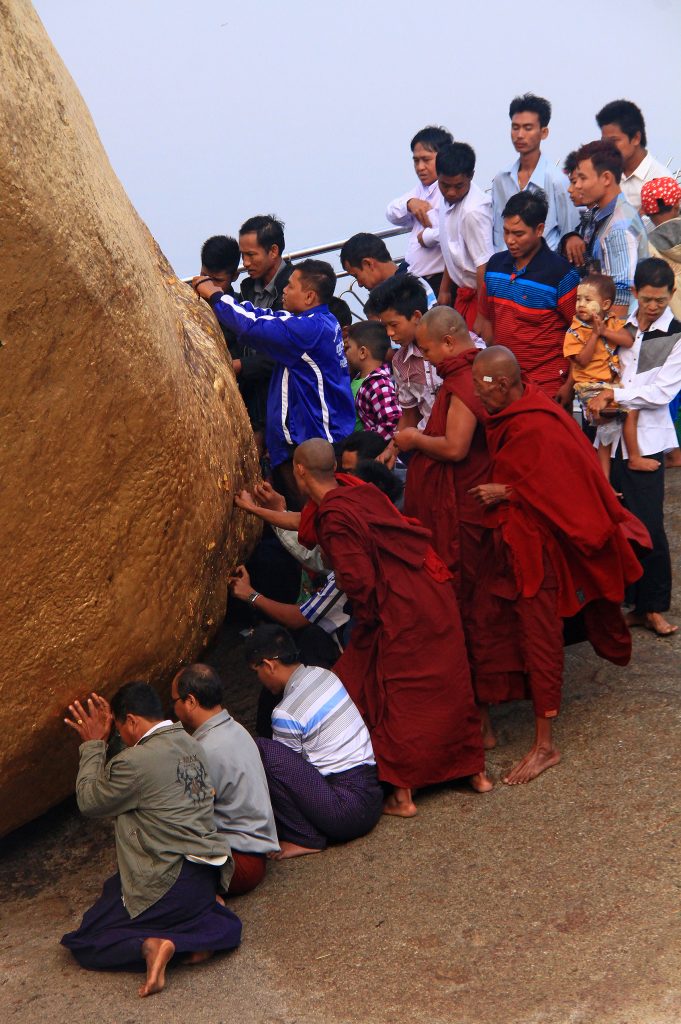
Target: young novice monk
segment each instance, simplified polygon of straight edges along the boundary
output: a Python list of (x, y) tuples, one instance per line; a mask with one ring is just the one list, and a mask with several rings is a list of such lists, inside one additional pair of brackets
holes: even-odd
[(386, 357), (390, 348), (390, 341), (385, 328), (381, 323), (367, 321), (351, 325), (344, 343), (346, 357), (354, 380), (360, 382), (355, 394), (356, 412), (363, 429), (377, 433), (387, 441), (391, 440), (402, 412), (398, 399), (396, 386), (386, 362)]
[[(625, 327), (625, 321), (610, 314), (615, 296), (615, 283), (611, 277), (593, 273), (586, 278), (577, 288), (576, 314), (565, 336), (564, 355), (570, 359), (576, 394), (587, 422), (592, 420), (587, 404), (605, 388), (618, 387), (620, 368), (617, 352), (618, 347), (631, 348), (635, 339)], [(641, 471), (654, 471), (660, 466), (656, 460), (641, 457), (637, 441), (638, 412), (630, 412), (624, 420), (622, 431), (629, 455), (629, 469)], [(612, 441), (619, 431), (617, 422), (600, 427), (598, 453), (600, 462), (605, 474), (609, 479)]]

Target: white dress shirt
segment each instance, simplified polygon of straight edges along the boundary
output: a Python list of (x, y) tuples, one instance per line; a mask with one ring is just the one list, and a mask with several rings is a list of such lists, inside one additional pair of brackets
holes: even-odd
[[(395, 226), (411, 228), (405, 255), (405, 259), (411, 273), (417, 276), (426, 277), (441, 273), (445, 267), (438, 239), (438, 210), (442, 199), (437, 179), (431, 185), (425, 186), (420, 182), (409, 192), (391, 202), (386, 209), (386, 219)], [(429, 215), (431, 227), (423, 236), (424, 245), (419, 244), (418, 235), (424, 230), (423, 225), (407, 210), (407, 204), (412, 198), (428, 202), (433, 210)]]
[(639, 212), (641, 204), (641, 189), (643, 184), (656, 178), (665, 177), (673, 177), (672, 172), (648, 152), (647, 155), (630, 175), (622, 175), (620, 186), (622, 191), (629, 202)]
[(442, 255), (450, 278), (455, 284), (465, 287), (475, 288), (477, 284), (476, 275), (477, 268), (486, 264), (493, 253), (493, 224), (491, 199), (472, 181), (469, 191), (463, 199), (451, 205), (443, 200), (439, 208), (439, 233)]
[[(615, 401), (627, 409), (640, 411), (637, 431), (639, 450), (643, 457), (674, 449), (679, 445), (668, 406), (681, 389), (681, 336), (665, 360), (658, 365), (638, 371), (642, 347), (643, 332), (639, 329), (635, 313), (626, 321), (638, 328), (634, 344), (631, 348), (620, 348), (618, 352), (621, 370), (621, 387), (615, 388)], [(646, 332), (667, 331), (673, 318), (672, 310), (668, 307)], [(623, 457), (628, 458), (625, 444), (622, 438)], [(617, 447), (615, 442), (611, 451), (614, 458)], [(654, 343), (654, 339), (650, 339), (646, 344)]]

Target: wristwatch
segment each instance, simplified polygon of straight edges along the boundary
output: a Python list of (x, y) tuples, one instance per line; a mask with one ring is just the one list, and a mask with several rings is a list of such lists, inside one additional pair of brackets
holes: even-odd
[(261, 596), (259, 592), (255, 591), (253, 591), (248, 597), (247, 601), (253, 605), (257, 598)]

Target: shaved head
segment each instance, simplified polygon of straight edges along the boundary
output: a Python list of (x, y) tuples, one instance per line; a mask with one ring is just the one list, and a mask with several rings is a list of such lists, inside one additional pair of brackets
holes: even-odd
[(460, 313), (448, 306), (435, 306), (424, 315), (420, 325), (421, 329), (425, 329), (431, 338), (438, 339), (448, 335), (453, 337), (470, 338), (467, 325)]
[(318, 478), (332, 477), (336, 467), (336, 458), (333, 446), (323, 438), (312, 438), (297, 446), (294, 455), (294, 464), (301, 466), (312, 476)]
[(474, 361), (474, 367), (486, 377), (491, 377), (494, 381), (504, 377), (512, 388), (521, 384), (521, 372), (519, 364), (513, 353), (506, 347), (499, 345), (494, 345), (481, 351)]

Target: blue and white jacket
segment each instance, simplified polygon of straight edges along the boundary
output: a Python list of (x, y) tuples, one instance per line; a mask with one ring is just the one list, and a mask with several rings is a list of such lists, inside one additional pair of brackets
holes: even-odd
[(239, 304), (230, 295), (215, 292), (209, 300), (218, 320), (252, 348), (276, 361), (269, 388), (265, 437), (272, 465), (277, 466), (291, 457), (291, 447), (311, 438), (322, 437), (333, 443), (339, 442), (352, 433), (355, 423), (355, 410), (340, 326), (325, 304), (317, 306), (300, 315), (258, 308), (247, 302)]

